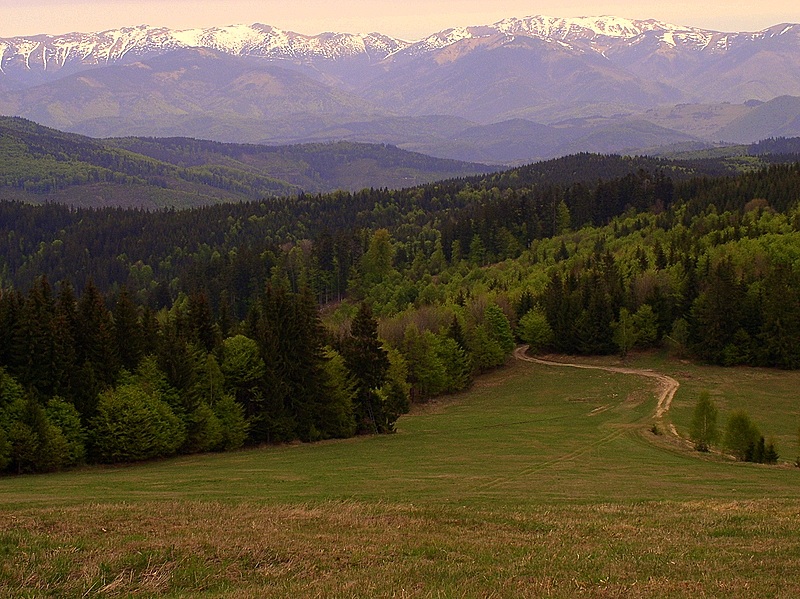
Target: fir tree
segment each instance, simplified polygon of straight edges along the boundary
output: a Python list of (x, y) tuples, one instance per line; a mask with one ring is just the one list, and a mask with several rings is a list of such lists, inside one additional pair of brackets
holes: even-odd
[(362, 302), (352, 323), (350, 336), (345, 342), (342, 352), (348, 369), (355, 378), (357, 392), (355, 410), (358, 431), (364, 433), (390, 432), (393, 423), (383, 411), (381, 402), (377, 392), (385, 382), (389, 366), (387, 353), (378, 340), (377, 323), (368, 304)]
[(114, 306), (113, 315), (115, 347), (121, 366), (131, 372), (135, 370), (143, 354), (143, 334), (137, 308), (131, 300), (126, 288), (122, 287), (118, 295)]

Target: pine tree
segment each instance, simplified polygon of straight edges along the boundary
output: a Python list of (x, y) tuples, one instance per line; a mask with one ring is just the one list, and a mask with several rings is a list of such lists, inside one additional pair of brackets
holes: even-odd
[(389, 367), (388, 355), (377, 338), (377, 323), (368, 304), (362, 302), (352, 323), (350, 336), (345, 342), (342, 352), (348, 369), (355, 378), (357, 394), (355, 408), (355, 412), (358, 431), (364, 433), (390, 432), (393, 422), (383, 413), (382, 404), (377, 392), (385, 382)]
[(17, 329), (20, 323), (21, 311), (23, 300), (18, 292), (11, 290), (5, 290), (0, 287), (0, 368), (10, 368), (15, 362), (17, 358), (17, 343), (20, 338)]
[(188, 337), (209, 352), (213, 351), (218, 344), (219, 332), (217, 327), (214, 322), (211, 306), (207, 296), (204, 292), (190, 294), (188, 298), (187, 307), (187, 315)]
[(325, 334), (311, 289), (305, 285), (295, 297), (289, 298), (292, 310), (290, 333), (285, 338), (286, 342), (284, 350), (290, 360), (285, 371), (286, 379), (293, 402), (294, 412), (300, 438), (306, 440), (312, 440), (334, 436), (335, 423), (326, 422), (324, 416), (327, 404), (332, 400), (332, 384), (325, 367), (326, 360), (324, 347)]
[(143, 334), (137, 308), (131, 300), (126, 288), (122, 287), (117, 297), (113, 312), (114, 334), (116, 352), (119, 357), (121, 366), (131, 372), (135, 370), (143, 354)]
[(54, 325), (56, 361), (56, 385), (53, 393), (72, 400), (76, 389), (82, 384), (75, 374), (78, 368), (75, 344), (75, 340), (77, 332), (77, 304), (73, 289), (69, 282), (65, 281), (61, 283), (56, 301)]
[(57, 385), (57, 355), (55, 349), (55, 332), (54, 327), (55, 305), (50, 286), (45, 277), (36, 280), (26, 297), (21, 310), (14, 348), (15, 359), (13, 373), (22, 385), (34, 391), (43, 403), (47, 397), (52, 396)]
[(744, 292), (736, 280), (732, 262), (728, 259), (720, 262), (713, 270), (707, 281), (707, 287), (694, 302), (691, 313), (691, 336), (694, 352), (704, 360), (721, 365), (724, 361), (726, 347), (733, 342), (735, 333), (740, 329), (741, 307), (744, 302)]
[(781, 368), (790, 369), (800, 368), (800, 312), (800, 277), (790, 265), (777, 265), (763, 281), (764, 295), (762, 304), (763, 322), (758, 337), (766, 355), (767, 364)]
[(117, 346), (114, 336), (113, 322), (111, 316), (97, 287), (89, 280), (77, 304), (77, 317), (75, 341), (76, 349), (76, 362), (92, 372), (98, 384), (103, 388), (113, 385), (116, 380), (119, 367), (119, 358), (117, 354)]

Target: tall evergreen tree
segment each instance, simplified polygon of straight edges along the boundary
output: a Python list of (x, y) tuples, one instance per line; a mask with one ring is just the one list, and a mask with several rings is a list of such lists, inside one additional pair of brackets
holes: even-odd
[(114, 335), (113, 322), (110, 314), (105, 305), (104, 299), (93, 282), (89, 281), (83, 291), (77, 304), (77, 328), (75, 338), (77, 362), (93, 373), (98, 383), (104, 388), (112, 385), (116, 380), (119, 367), (119, 359)]
[(690, 326), (692, 347), (696, 354), (706, 361), (720, 364), (724, 362), (726, 347), (733, 342), (736, 333), (741, 327), (741, 312), (744, 301), (744, 291), (736, 279), (733, 265), (729, 258), (714, 266), (708, 279), (706, 288), (696, 299), (692, 308)]
[(72, 401), (75, 393), (82, 384), (77, 375), (78, 366), (76, 353), (77, 317), (77, 301), (72, 287), (68, 281), (63, 281), (60, 285), (56, 300), (55, 317), (55, 342), (57, 358), (57, 384), (54, 395), (60, 395)]
[(377, 323), (368, 304), (362, 301), (352, 322), (350, 335), (344, 344), (343, 353), (346, 365), (355, 378), (357, 393), (355, 409), (356, 419), (359, 432), (366, 433), (390, 432), (393, 424), (384, 412), (382, 402), (377, 392), (385, 382), (389, 367), (388, 355), (378, 339), (377, 330)]
[(206, 293), (200, 292), (196, 292), (189, 295), (187, 303), (187, 316), (188, 337), (209, 352), (213, 351), (218, 344), (219, 332), (218, 328), (214, 322), (212, 309)]
[(55, 304), (50, 286), (46, 278), (40, 277), (34, 284), (28, 293), (22, 306), (15, 345), (16, 358), (12, 372), (23, 386), (32, 390), (43, 403), (54, 394), (57, 384), (58, 371), (54, 324)]
[(800, 369), (800, 297), (800, 274), (790, 265), (777, 265), (766, 277), (763, 284), (764, 294), (762, 306), (763, 322), (758, 336), (764, 351), (767, 364), (787, 369)]
[(21, 308), (23, 300), (19, 293), (13, 290), (7, 290), (0, 288), (0, 368), (9, 368), (16, 362), (18, 349), (17, 344), (20, 337), (17, 330), (20, 323), (21, 313)]
[(143, 334), (138, 312), (125, 287), (122, 287), (115, 302), (113, 313), (115, 348), (122, 367), (133, 373), (143, 355)]

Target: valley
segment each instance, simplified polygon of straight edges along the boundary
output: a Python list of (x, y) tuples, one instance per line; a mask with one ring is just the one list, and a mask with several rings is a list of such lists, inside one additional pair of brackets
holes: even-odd
[(597, 597), (795, 597), (800, 591), (800, 403), (800, 24), (782, 23), (755, 31), (724, 31), (614, 16), (558, 18), (539, 15), (447, 28), (411, 41), (377, 32), (304, 34), (264, 24), (176, 28), (142, 25), (99, 31), (0, 37), (0, 168), (0, 597)]
[[(156, 596), (278, 596), (347, 593), (349, 597), (388, 596), (402, 588), (407, 596), (427, 597), (439, 592), (468, 596), (516, 597), (528, 593), (570, 598), (577, 590), (596, 597), (622, 593), (639, 597), (685, 597), (687, 592), (751, 597), (792, 594), (797, 564), (797, 469), (738, 464), (714, 458), (702, 459), (688, 449), (665, 442), (647, 431), (657, 404), (652, 382), (638, 377), (517, 362), (480, 380), (471, 392), (418, 407), (398, 422), (398, 432), (392, 436), (252, 450), (216, 456), (187, 457), (130, 468), (92, 468), (64, 474), (0, 480), (4, 565), (0, 573), (0, 589), (12, 595), (46, 589), (64, 594), (121, 594), (143, 592)], [(793, 431), (778, 425), (794, 407), (797, 374), (694, 366), (652, 355), (633, 357), (626, 365), (669, 373), (682, 381), (668, 417), (683, 435), (698, 387), (725, 393), (729, 407), (752, 404), (752, 394), (770, 394), (769, 406), (759, 415), (765, 425), (790, 437)]]
[(304, 35), (261, 24), (186, 30), (142, 26), (92, 33), (0, 39), (0, 114), (24, 117), (54, 128), (95, 137), (159, 136), (210, 139), (223, 142), (278, 145), (345, 140), (364, 143), (383, 143), (443, 158), (495, 164), (525, 163), (584, 151), (604, 153), (650, 153), (665, 146), (708, 147), (720, 143), (751, 143), (770, 137), (800, 135), (800, 79), (797, 75), (800, 26), (785, 23), (756, 32), (719, 32), (655, 21), (604, 17), (570, 19), (536, 16), (473, 27), (447, 29), (412, 43), (376, 33)]

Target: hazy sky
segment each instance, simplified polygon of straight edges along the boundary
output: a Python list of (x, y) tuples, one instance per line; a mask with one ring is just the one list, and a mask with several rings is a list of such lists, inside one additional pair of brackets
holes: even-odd
[(540, 14), (563, 17), (609, 15), (637, 18), (654, 18), (673, 23), (726, 31), (755, 31), (782, 22), (800, 22), (800, 2), (796, 0), (729, 1), (717, 0), (640, 0), (636, 2), (612, 0), (549, 0), (529, 1), (507, 0), (251, 0), (0, 0), (0, 37), (43, 33), (56, 34), (74, 31), (88, 32), (140, 24), (185, 28), (258, 22), (305, 34), (335, 31), (355, 33), (376, 31), (410, 40), (416, 40), (447, 27), (489, 24), (506, 17), (522, 17)]

